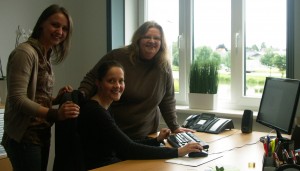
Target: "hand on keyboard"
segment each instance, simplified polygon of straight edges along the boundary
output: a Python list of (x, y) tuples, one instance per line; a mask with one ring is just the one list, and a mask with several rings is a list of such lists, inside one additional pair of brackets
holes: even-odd
[[(185, 132), (183, 133), (179, 133), (170, 135), (167, 139), (171, 146), (179, 148), (184, 147), (188, 144), (199, 144), (201, 147), (201, 149), (208, 149), (209, 147), (209, 146), (206, 142), (202, 140), (198, 137), (192, 133), (190, 132)], [(208, 153), (206, 151), (200, 150), (196, 150), (193, 152), (189, 153), (189, 157), (204, 157), (208, 156)]]
[(179, 148), (178, 149), (178, 156), (185, 156), (187, 154), (194, 152), (198, 153), (202, 151), (203, 149), (203, 148), (199, 143), (195, 142), (191, 142)]
[(180, 127), (178, 128), (177, 129), (173, 131), (173, 133), (177, 133), (190, 132), (195, 133), (196, 131), (188, 128)]

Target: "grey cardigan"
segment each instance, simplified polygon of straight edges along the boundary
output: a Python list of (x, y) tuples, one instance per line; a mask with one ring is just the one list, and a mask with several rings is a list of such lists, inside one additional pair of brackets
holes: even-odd
[(39, 55), (43, 54), (41, 48), (36, 40), (31, 39), (31, 40), (21, 44), (14, 50), (12, 52), (9, 57), (7, 67), (7, 97), (5, 106), (4, 123), (4, 132), (11, 138), (17, 141), (20, 141), (27, 128), (29, 125), (31, 117), (38, 115), (38, 110), (41, 104), (34, 102), (35, 97), (38, 69)]

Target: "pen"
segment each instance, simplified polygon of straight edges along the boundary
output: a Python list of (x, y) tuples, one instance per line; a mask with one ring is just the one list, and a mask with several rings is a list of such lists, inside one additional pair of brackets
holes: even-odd
[(273, 155), (273, 157), (275, 161), (277, 168), (280, 164), (280, 162), (278, 156), (276, 152), (274, 152)]
[(267, 136), (267, 143), (269, 146), (270, 142), (270, 138), (268, 134)]
[(271, 136), (267, 135), (267, 156), (271, 156), (272, 154), (272, 153), (271, 150), (272, 152), (270, 145), (270, 137)]
[(283, 149), (283, 152), (286, 157), (286, 158), (290, 158), (290, 157), (286, 149)]
[(281, 144), (281, 141), (278, 141), (275, 149), (275, 152), (278, 152), (279, 148)]
[(275, 149), (275, 140), (272, 140), (270, 143), (271, 152), (274, 153)]
[(288, 163), (288, 161), (290, 157), (286, 149), (283, 149), (282, 152), (283, 153), (285, 162)]
[(268, 154), (268, 147), (266, 142), (263, 143), (263, 144), (265, 152), (265, 155), (267, 158)]
[(290, 150), (293, 161), (294, 164), (297, 164), (297, 160), (295, 154), (293, 150)]

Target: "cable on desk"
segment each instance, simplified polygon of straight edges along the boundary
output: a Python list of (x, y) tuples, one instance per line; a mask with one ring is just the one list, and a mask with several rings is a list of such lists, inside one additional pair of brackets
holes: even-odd
[(259, 141), (260, 143), (259, 139), (257, 142), (245, 144), (241, 146), (236, 147), (226, 150), (218, 152), (210, 153), (208, 154), (210, 155), (215, 154), (219, 154), (230, 151), (237, 149), (242, 148), (246, 146), (254, 145), (258, 143)]
[(212, 143), (219, 140), (232, 136), (238, 134), (236, 133), (240, 131), (236, 130), (235, 132), (226, 136), (219, 138), (215, 140), (209, 141), (205, 141), (208, 143)]

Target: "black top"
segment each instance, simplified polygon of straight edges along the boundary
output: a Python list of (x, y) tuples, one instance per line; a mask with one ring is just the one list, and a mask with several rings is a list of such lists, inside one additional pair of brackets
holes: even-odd
[(156, 147), (152, 145), (158, 146), (159, 144), (156, 139), (148, 139), (136, 141), (131, 140), (126, 134), (122, 132), (115, 122), (109, 111), (105, 109), (101, 106), (97, 102), (93, 100), (89, 100), (83, 105), (81, 105), (80, 114), (78, 118), (78, 123), (79, 133), (81, 138), (81, 142), (83, 147), (85, 162), (87, 169), (92, 169), (103, 166), (108, 165), (120, 161), (120, 158), (125, 159), (154, 159), (173, 158), (178, 157), (178, 150), (174, 148), (160, 147)]

